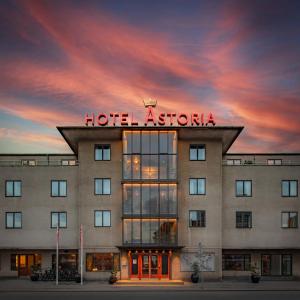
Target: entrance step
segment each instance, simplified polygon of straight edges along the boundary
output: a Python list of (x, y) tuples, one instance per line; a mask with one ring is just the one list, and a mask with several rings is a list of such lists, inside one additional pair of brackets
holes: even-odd
[(184, 285), (184, 281), (180, 280), (174, 280), (160, 279), (162, 280), (156, 279), (144, 279), (144, 278), (140, 280), (139, 279), (123, 280), (119, 280), (115, 283), (118, 285), (138, 286), (146, 286), (144, 285), (151, 286), (157, 286)]

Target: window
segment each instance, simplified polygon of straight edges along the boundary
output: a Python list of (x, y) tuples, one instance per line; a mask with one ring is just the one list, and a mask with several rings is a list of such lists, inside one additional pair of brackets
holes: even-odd
[(65, 180), (52, 180), (51, 183), (51, 196), (54, 197), (66, 197), (67, 195), (67, 181)]
[(6, 189), (5, 196), (8, 197), (20, 197), (21, 195), (21, 190), (22, 182), (19, 180), (10, 180), (6, 181)]
[(250, 271), (251, 269), (251, 256), (248, 254), (224, 254), (222, 257), (222, 266), (224, 271)]
[(17, 229), (22, 228), (22, 213), (20, 212), (7, 212), (6, 215), (6, 228), (9, 229)]
[(192, 195), (205, 195), (206, 193), (206, 179), (204, 178), (190, 178), (189, 183), (189, 194)]
[(111, 179), (105, 178), (96, 178), (95, 181), (95, 194), (98, 195), (110, 195), (111, 193)]
[(268, 165), (282, 165), (282, 160), (280, 159), (268, 159), (267, 162)]
[(10, 267), (11, 271), (17, 271), (18, 269), (18, 264), (19, 258), (17, 254), (11, 254), (10, 261), (11, 269)]
[(251, 197), (252, 195), (252, 181), (250, 180), (236, 180), (236, 196), (239, 197)]
[(22, 166), (36, 166), (36, 161), (34, 160), (22, 160)]
[(57, 225), (60, 228), (66, 228), (67, 226), (67, 213), (65, 212), (51, 212), (51, 228), (57, 228)]
[(227, 159), (227, 165), (241, 165), (241, 159)]
[(120, 257), (119, 253), (87, 253), (86, 256), (86, 271), (89, 272), (111, 271), (115, 270), (116, 271), (120, 270)]
[(61, 165), (64, 166), (75, 166), (76, 164), (76, 160), (61, 160)]
[[(78, 268), (78, 263), (77, 265), (78, 257), (77, 253), (73, 252), (75, 253), (60, 253), (59, 256), (59, 270), (70, 270), (68, 271), (77, 270)], [(56, 254), (53, 254), (52, 257), (52, 269), (55, 269), (56, 267)]]
[(110, 227), (111, 225), (111, 211), (107, 210), (98, 210), (94, 211), (94, 226), (97, 227)]
[(282, 180), (282, 186), (281, 184), (282, 190), (282, 196), (285, 197), (297, 197), (298, 195), (298, 181), (296, 180)]
[(189, 211), (189, 227), (205, 227), (206, 225), (206, 220), (205, 211), (197, 210), (193, 211)]
[(190, 145), (190, 160), (195, 161), (204, 161), (206, 158), (206, 149), (205, 145), (197, 144), (193, 144), (195, 145)]
[(94, 156), (96, 161), (109, 161), (111, 158), (111, 150), (110, 145), (95, 145), (95, 151)]
[(296, 212), (282, 212), (281, 215), (281, 227), (284, 228), (297, 228), (298, 226), (298, 213)]
[(250, 212), (236, 212), (236, 228), (252, 228), (252, 213)]
[(291, 276), (292, 274), (292, 255), (288, 254), (265, 254), (261, 255), (261, 272), (263, 276)]

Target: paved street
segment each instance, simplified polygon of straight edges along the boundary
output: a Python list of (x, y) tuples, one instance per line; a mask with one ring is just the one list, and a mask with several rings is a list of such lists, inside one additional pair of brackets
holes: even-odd
[(133, 292), (125, 291), (103, 292), (82, 292), (76, 291), (78, 292), (0, 292), (0, 296), (1, 300), (22, 300), (26, 299), (39, 300), (64, 300), (68, 297), (73, 300), (79, 300), (83, 299), (96, 300), (112, 300), (116, 299), (121, 300), (151, 300), (168, 299), (177, 300), (185, 299), (192, 300), (197, 299), (206, 300), (220, 300), (218, 299), (227, 300), (232, 300), (239, 299), (248, 300), (252, 299), (259, 300), (264, 300), (268, 299), (273, 300), (281, 299), (300, 300), (300, 291), (289, 291), (281, 292), (277, 291), (273, 292), (259, 291), (255, 291), (251, 292), (247, 291), (192, 291), (155, 291), (139, 292), (135, 291)]

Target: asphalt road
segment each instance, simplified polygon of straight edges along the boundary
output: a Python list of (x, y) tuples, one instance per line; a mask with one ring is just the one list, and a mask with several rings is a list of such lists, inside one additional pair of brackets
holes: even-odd
[(94, 300), (146, 300), (164, 300), (168, 299), (177, 300), (181, 299), (188, 300), (228, 300), (233, 300), (237, 299), (248, 300), (252, 299), (259, 300), (264, 300), (268, 299), (273, 300), (286, 300), (284, 299), (293, 300), (300, 300), (300, 291), (283, 291), (285, 292), (277, 291), (272, 292), (266, 291), (222, 291), (218, 292), (212, 291), (208, 292), (188, 291), (180, 291), (176, 292), (168, 291), (127, 292), (116, 291), (112, 292), (83, 292), (77, 291), (79, 292), (0, 292), (0, 299), (3, 300), (30, 300), (64, 300), (68, 297), (73, 300), (79, 300), (83, 299)]

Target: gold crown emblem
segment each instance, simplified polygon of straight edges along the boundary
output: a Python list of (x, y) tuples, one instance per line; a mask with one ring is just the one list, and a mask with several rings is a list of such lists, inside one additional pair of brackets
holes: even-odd
[(148, 106), (155, 107), (157, 103), (157, 101), (155, 99), (147, 98), (149, 99), (145, 99), (143, 100), (145, 108), (146, 107), (150, 107)]

